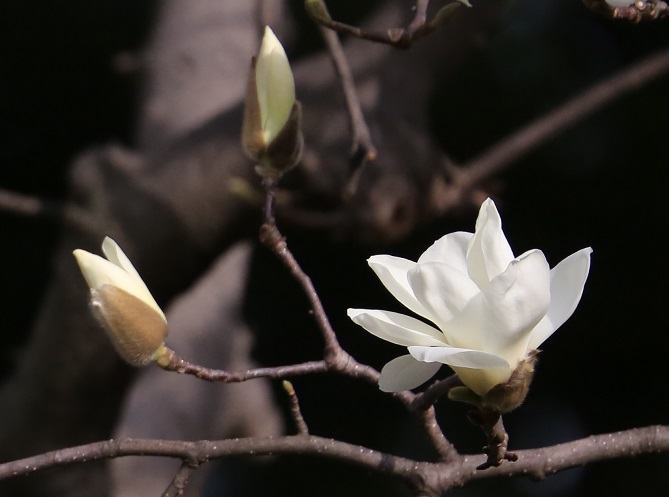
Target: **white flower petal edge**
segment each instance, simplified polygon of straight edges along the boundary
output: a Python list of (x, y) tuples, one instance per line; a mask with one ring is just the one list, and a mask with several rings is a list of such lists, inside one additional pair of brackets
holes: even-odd
[(420, 362), (416, 360), (410, 355), (403, 355), (387, 363), (381, 371), (381, 376), (379, 380), (379, 389), (385, 392), (394, 392), (412, 389), (420, 385), (434, 376), (441, 367), (441, 363), (430, 363)]
[(418, 314), (429, 318), (425, 309), (418, 301), (410, 285), (407, 277), (407, 273), (416, 266), (415, 262), (405, 259), (388, 255), (377, 255), (369, 258), (367, 262), (370, 267), (375, 273), (382, 283), (395, 298), (406, 307)]
[(549, 290), (550, 274), (549, 266), (542, 252), (538, 250), (532, 250), (511, 261), (505, 271), (494, 278), (487, 291), (483, 292), (482, 333), (483, 350), (499, 355), (513, 365), (524, 358), (526, 354), (530, 332), (545, 315), (551, 299)]
[(514, 256), (509, 244), (502, 230), (501, 218), (493, 201), (489, 198), (482, 203), (476, 223), (475, 233), (470, 241), (467, 253), (467, 265), (471, 279), (478, 285), (481, 290), (485, 290), (492, 279), (496, 276), (505, 271)]
[(348, 309), (347, 314), (351, 319), (373, 335), (395, 344), (405, 346), (414, 345), (435, 346), (440, 347), (446, 344), (443, 334), (439, 331), (423, 322), (409, 316), (388, 311), (360, 309)]
[(76, 249), (73, 253), (81, 269), (83, 275), (87, 283), (90, 288), (98, 288), (104, 285), (110, 285), (115, 286), (129, 293), (134, 293), (136, 286), (134, 278), (130, 275), (122, 268), (107, 260), (95, 254), (90, 253), (84, 250)]
[(469, 349), (457, 348), (448, 346), (436, 347), (414, 346), (409, 346), (408, 349), (412, 357), (419, 361), (428, 362), (438, 362), (452, 366), (466, 368), (482, 369), (487, 368), (502, 368), (509, 369), (510, 365), (505, 359), (496, 355), (490, 353)]
[(467, 252), (470, 241), (474, 235), (468, 232), (456, 232), (445, 235), (433, 243), (420, 257), (417, 262), (419, 264), (430, 262), (446, 262), (451, 266), (463, 272), (467, 273)]
[(479, 395), (483, 395), (494, 385), (507, 381), (513, 371), (511, 365), (504, 359), (493, 354), (474, 350), (443, 347), (426, 347), (412, 346), (407, 348), (411, 355), (417, 360), (430, 362), (434, 361), (449, 365), (458, 375), (465, 385)]
[(109, 260), (104, 259), (99, 256), (80, 249), (76, 249), (73, 253), (90, 288), (98, 288), (106, 284), (114, 286), (138, 298), (155, 310), (165, 322), (166, 317), (151, 294), (148, 288), (126, 255), (113, 239), (106, 237), (103, 242), (102, 247), (104, 254)]
[(581, 298), (590, 269), (592, 248), (587, 247), (567, 257), (551, 270), (550, 290), (551, 300), (547, 313), (532, 331), (528, 345), (529, 350), (535, 350), (562, 325), (574, 312)]
[(469, 330), (452, 330), (448, 323), (455, 317), (459, 315), (476, 295), (480, 293), (479, 289), (466, 273), (460, 271), (443, 262), (429, 262), (416, 265), (408, 274), (408, 279), (416, 297), (427, 311), (423, 316), (429, 319), (439, 326), (448, 340), (457, 340), (457, 331), (465, 333)]

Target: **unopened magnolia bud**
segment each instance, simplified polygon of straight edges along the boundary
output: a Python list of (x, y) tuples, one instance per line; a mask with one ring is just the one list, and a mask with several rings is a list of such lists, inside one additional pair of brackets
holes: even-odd
[(167, 323), (154, 309), (138, 298), (119, 288), (111, 285), (104, 285), (100, 287), (91, 289), (91, 299), (90, 304), (94, 315), (106, 331), (119, 355), (132, 366), (144, 366), (155, 360), (158, 353), (164, 345), (164, 340), (167, 334)]
[(520, 406), (526, 398), (532, 380), (537, 359), (538, 351), (534, 350), (529, 353), (526, 359), (520, 362), (507, 382), (495, 386), (481, 397), (481, 405), (485, 408), (500, 414), (504, 414), (513, 410)]
[(132, 365), (137, 366), (145, 365), (158, 358), (164, 347), (163, 343), (167, 333), (167, 322), (164, 314), (154, 299), (140, 276), (126, 255), (112, 239), (107, 237), (103, 242), (102, 249), (107, 259), (80, 249), (74, 251), (74, 255), (90, 288), (91, 298), (90, 304), (94, 315), (104, 328), (122, 358)]
[(252, 59), (246, 95), (242, 133), (242, 145), (247, 155), (258, 163), (258, 173), (264, 176), (279, 176), (298, 163), (302, 149), (301, 118), (301, 108), (295, 100), (295, 87), (292, 72), (285, 51), (270, 28), (266, 27), (265, 32), (258, 57)]

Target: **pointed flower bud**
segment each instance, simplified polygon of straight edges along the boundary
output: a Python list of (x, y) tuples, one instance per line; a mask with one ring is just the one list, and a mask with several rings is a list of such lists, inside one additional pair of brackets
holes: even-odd
[(91, 298), (90, 303), (93, 314), (108, 334), (114, 346), (123, 359), (133, 366), (144, 366), (155, 360), (164, 348), (164, 340), (167, 334), (167, 322), (165, 316), (131, 262), (117, 244), (107, 236), (102, 243), (102, 250), (107, 259), (80, 249), (73, 252), (84, 277), (90, 288)]
[(301, 121), (301, 111), (299, 103), (295, 99), (295, 86), (292, 72), (284, 49), (270, 28), (266, 27), (258, 57), (252, 60), (246, 97), (242, 135), (242, 144), (248, 156), (259, 163), (258, 172), (262, 175), (274, 175), (278, 176), (295, 165), (299, 159), (302, 148)]

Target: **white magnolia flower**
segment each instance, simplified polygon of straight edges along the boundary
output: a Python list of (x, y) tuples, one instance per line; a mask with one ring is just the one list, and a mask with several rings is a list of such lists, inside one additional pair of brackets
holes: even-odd
[(167, 333), (167, 323), (165, 315), (158, 305), (140, 276), (128, 258), (115, 241), (106, 236), (102, 245), (102, 250), (107, 259), (80, 249), (73, 252), (85, 279), (91, 290), (91, 307), (96, 317), (108, 333), (117, 350), (125, 360), (134, 365), (144, 365), (154, 360), (158, 352), (162, 349), (164, 339)]
[(482, 397), (496, 385), (507, 382), (519, 363), (524, 360), (570, 317), (580, 300), (589, 270), (591, 248), (585, 248), (569, 256), (551, 270), (542, 251), (533, 249), (515, 258), (502, 230), (501, 220), (493, 200), (487, 199), (481, 206), (474, 233), (462, 232), (451, 233), (438, 240), (414, 262), (389, 255), (372, 256), (368, 262), (387, 289), (407, 308), (435, 324), (437, 328), (410, 316), (382, 310), (348, 309), (349, 317), (372, 334), (396, 344), (408, 347), (409, 354), (390, 361), (382, 370), (379, 386), (383, 391), (397, 391), (414, 388), (431, 378), (443, 363), (451, 366), (466, 386)]

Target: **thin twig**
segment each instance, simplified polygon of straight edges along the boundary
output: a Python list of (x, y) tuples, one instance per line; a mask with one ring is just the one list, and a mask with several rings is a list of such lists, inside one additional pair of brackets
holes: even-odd
[(291, 411), (298, 433), (302, 435), (308, 435), (309, 433), (308, 427), (301, 412), (298, 398), (294, 388), (291, 382), (284, 380), (283, 383), (283, 387), (288, 395), (290, 403)]
[(435, 206), (439, 212), (445, 212), (454, 206), (459, 205), (465, 194), (483, 180), (491, 177), (564, 130), (589, 116), (611, 102), (659, 77), (669, 71), (669, 48), (665, 48), (624, 70), (620, 73), (597, 84), (563, 104), (551, 112), (535, 120), (491, 147), (479, 156), (458, 167), (451, 166), (447, 172), (450, 181), (442, 190), (435, 195)]
[[(273, 209), (277, 178), (263, 178), (263, 183), (266, 193), (265, 207), (263, 213), (264, 220), (260, 232), (260, 240), (272, 251), (289, 270), (291, 274), (301, 286), (310, 303), (312, 312), (325, 343), (324, 350), (324, 358), (328, 370), (354, 378), (360, 378), (376, 385), (380, 377), (379, 372), (369, 366), (359, 363), (342, 348), (331, 325), (319, 296), (310, 278), (303, 270), (289, 249), (284, 238), (276, 225)], [(444, 436), (436, 421), (433, 409), (430, 408), (419, 414), (423, 421), (428, 435), (439, 455), (442, 460), (452, 460), (457, 454), (456, 449)], [(415, 395), (410, 392), (398, 392), (393, 394), (398, 399), (411, 411)]]
[(355, 190), (360, 171), (366, 162), (375, 160), (378, 152), (372, 141), (371, 135), (363, 113), (361, 104), (357, 94), (352, 72), (337, 33), (322, 26), (320, 30), (332, 60), (343, 91), (348, 112), (352, 135), (351, 161), (350, 166), (351, 180), (347, 189), (351, 193)]
[(276, 225), (273, 211), (276, 185), (276, 181), (272, 178), (264, 178), (263, 182), (266, 192), (265, 208), (263, 213), (264, 221), (261, 227), (260, 240), (277, 255), (280, 260), (288, 269), (301, 286), (311, 306), (313, 314), (325, 342), (325, 361), (331, 360), (336, 353), (341, 348), (314, 286), (311, 280), (301, 268), (287, 246), (284, 238), (279, 231)]
[(449, 15), (456, 9), (464, 5), (462, 2), (456, 1), (442, 8), (431, 22), (427, 22), (427, 11), (430, 0), (418, 0), (414, 6), (415, 14), (413, 18), (407, 26), (403, 27), (388, 28), (382, 31), (367, 30), (332, 19), (323, 0), (305, 0), (306, 10), (312, 20), (320, 25), (339, 33), (346, 34), (365, 40), (386, 44), (403, 49), (407, 49), (416, 41), (432, 32), (444, 23)]
[(187, 485), (191, 475), (198, 469), (199, 465), (191, 462), (184, 461), (167, 488), (162, 495), (162, 497), (178, 497), (182, 495)]
[(424, 391), (416, 396), (413, 402), (414, 409), (419, 410), (426, 409), (435, 404), (440, 397), (447, 394), (453, 387), (463, 385), (460, 379), (455, 373), (445, 379), (435, 382)]
[(180, 357), (173, 351), (169, 351), (169, 355), (163, 360), (156, 362), (160, 367), (168, 371), (191, 375), (207, 381), (214, 382), (237, 383), (259, 378), (269, 378), (280, 379), (288, 377), (301, 375), (323, 373), (329, 370), (327, 363), (323, 360), (275, 367), (259, 368), (236, 371), (229, 371), (209, 368), (196, 364), (190, 362)]
[(78, 206), (45, 199), (33, 196), (10, 191), (4, 189), (0, 189), (0, 211), (31, 218), (42, 219), (46, 219), (52, 221), (65, 223), (71, 227), (75, 227), (89, 233), (98, 233), (100, 230), (100, 222), (88, 212)]

